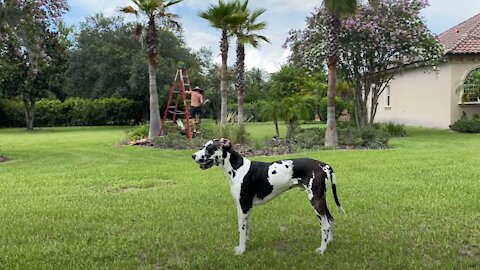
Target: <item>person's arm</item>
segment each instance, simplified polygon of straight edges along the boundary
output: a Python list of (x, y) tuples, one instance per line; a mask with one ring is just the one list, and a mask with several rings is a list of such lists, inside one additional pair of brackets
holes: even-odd
[(191, 94), (193, 91), (186, 90), (185, 93), (187, 94)]
[(203, 104), (204, 102), (203, 95), (200, 95), (200, 104), (204, 105)]

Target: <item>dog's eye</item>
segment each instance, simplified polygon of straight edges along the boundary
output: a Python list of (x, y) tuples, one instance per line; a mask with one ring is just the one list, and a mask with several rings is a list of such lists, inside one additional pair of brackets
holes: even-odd
[(206, 151), (209, 155), (213, 155), (215, 151), (213, 147), (208, 147), (206, 150)]

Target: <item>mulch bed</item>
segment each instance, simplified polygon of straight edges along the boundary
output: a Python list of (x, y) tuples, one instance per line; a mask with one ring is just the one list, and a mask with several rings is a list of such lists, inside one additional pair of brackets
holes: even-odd
[(9, 160), (10, 159), (5, 156), (1, 155), (0, 156), (0, 163), (3, 162), (5, 162)]
[(287, 146), (280, 146), (268, 148), (254, 149), (247, 145), (243, 145), (237, 144), (233, 146), (233, 149), (241, 155), (246, 157), (253, 156), (266, 156), (279, 155), (283, 155), (290, 154), (294, 152), (293, 147)]
[[(233, 149), (241, 155), (246, 157), (257, 156), (264, 156), (283, 155), (290, 154), (294, 152), (294, 147), (290, 144), (280, 144), (270, 147), (264, 147), (259, 149), (255, 149), (248, 145), (244, 144), (233, 144)], [(153, 141), (145, 139), (140, 140), (121, 143), (123, 144), (139, 146), (144, 147), (150, 147), (162, 149), (181, 150), (189, 149), (197, 151), (200, 146), (191, 146), (187, 144), (189, 143), (181, 144), (162, 143), (162, 141)]]

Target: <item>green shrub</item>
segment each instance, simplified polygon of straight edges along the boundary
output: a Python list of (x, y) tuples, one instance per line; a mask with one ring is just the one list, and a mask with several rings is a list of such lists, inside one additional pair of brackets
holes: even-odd
[[(228, 138), (232, 143), (245, 144), (249, 142), (249, 135), (245, 128), (244, 124), (240, 126), (235, 124), (229, 124), (225, 125), (216, 125), (212, 132), (212, 137), (217, 138)], [(204, 132), (204, 137), (206, 137), (205, 134)]]
[[(390, 138), (389, 134), (382, 130), (377, 129), (373, 127), (367, 128), (360, 130), (356, 128), (353, 124), (341, 122), (338, 122), (337, 126), (338, 138), (338, 142), (340, 146), (355, 147), (364, 147), (372, 149), (387, 148), (389, 139)], [(320, 148), (324, 147), (325, 128), (318, 129), (314, 128), (309, 129), (301, 129), (294, 135), (294, 141), (297, 148), (305, 149)]]
[(476, 117), (477, 118), (467, 119), (461, 119), (456, 122), (450, 126), (451, 129), (458, 132), (473, 133), (480, 133), (480, 118)]
[(148, 136), (149, 130), (149, 123), (145, 123), (138, 125), (127, 131), (127, 139), (130, 140), (136, 140), (149, 137)]
[(392, 122), (388, 122), (386, 123), (378, 123), (374, 124), (374, 127), (378, 130), (380, 130), (387, 133), (392, 137), (404, 137), (406, 134), (406, 130), (405, 125)]
[(25, 126), (25, 116), (23, 103), (19, 101), (13, 100), (0, 99), (0, 127), (14, 127)]
[(293, 138), (293, 142), (294, 141), (297, 148), (303, 149), (320, 148), (324, 146), (325, 128), (320, 129), (316, 128), (311, 128), (307, 129), (298, 129)]
[(361, 133), (359, 129), (352, 125), (348, 125), (347, 123), (342, 123), (337, 126), (338, 138), (339, 145), (348, 146), (352, 146), (354, 147), (363, 145), (363, 141), (361, 137)]
[[(83, 126), (106, 125), (125, 125), (138, 123), (142, 118), (141, 107), (139, 103), (125, 98), (112, 98), (94, 99), (70, 98), (62, 102), (58, 100), (42, 99), (36, 102), (34, 114), (34, 126)], [(25, 125), (23, 104), (19, 101), (9, 100), (2, 100), (0, 103), (0, 126), (19, 127)]]
[(379, 149), (388, 148), (389, 134), (381, 130), (376, 129), (372, 127), (368, 128), (365, 128), (361, 130), (360, 131), (360, 138), (362, 139), (361, 144), (363, 146), (372, 149)]

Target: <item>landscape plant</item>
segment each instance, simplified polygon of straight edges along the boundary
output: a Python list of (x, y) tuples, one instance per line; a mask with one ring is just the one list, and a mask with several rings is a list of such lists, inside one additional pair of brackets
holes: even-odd
[(0, 26), (0, 65), (2, 69), (0, 76), (0, 88), (6, 97), (22, 99), (25, 112), (25, 122), (28, 130), (34, 130), (34, 118), (35, 104), (38, 99), (52, 93), (61, 98), (65, 97), (62, 92), (63, 74), (65, 70), (66, 47), (59, 40), (57, 31), (60, 18), (68, 11), (67, 1), (60, 0), (44, 1), (37, 0), (33, 1), (23, 0), (16, 1), (0, 1), (0, 13), (1, 17)]
[(200, 17), (207, 20), (212, 27), (220, 29), (221, 31), (220, 49), (222, 62), (221, 66), (220, 75), (221, 79), (220, 84), (221, 104), (220, 113), (221, 118), (220, 122), (221, 126), (226, 124), (228, 100), (228, 67), (227, 63), (228, 59), (229, 43), (229, 39), (233, 33), (233, 30), (246, 20), (247, 14), (239, 11), (238, 6), (238, 1), (231, 0), (227, 2), (222, 0), (218, 0), (218, 5), (210, 4), (207, 9), (199, 13)]
[(168, 11), (170, 7), (183, 1), (184, 0), (172, 0), (168, 1), (164, 0), (131, 0), (137, 8), (131, 6), (127, 6), (120, 8), (120, 11), (127, 14), (133, 14), (137, 16), (142, 15), (147, 18), (147, 25), (146, 27), (141, 24), (138, 24), (135, 30), (136, 35), (141, 41), (145, 40), (148, 62), (149, 86), (149, 96), (150, 110), (149, 125), (150, 123), (148, 138), (152, 138), (158, 135), (160, 130), (160, 117), (158, 93), (156, 80), (157, 66), (158, 41), (157, 26), (159, 22), (176, 30), (180, 28), (180, 25), (175, 20), (178, 16)]
[[(421, 11), (428, 5), (428, 1), (418, 0), (395, 1), (391, 0), (381, 0), (366, 4), (361, 4), (355, 14), (350, 16), (341, 18), (339, 26), (341, 33), (338, 37), (339, 46), (339, 63), (342, 76), (354, 93), (355, 111), (355, 120), (359, 128), (363, 128), (374, 123), (379, 98), (394, 76), (409, 67), (419, 65), (425, 67), (426, 71), (435, 71), (443, 56), (443, 49), (433, 34), (429, 31), (421, 17)], [(331, 41), (328, 37), (331, 21), (330, 14), (320, 7), (314, 14), (307, 19), (307, 28), (303, 31), (292, 31), (287, 43), (302, 51), (296, 54), (296, 59), (322, 53), (322, 48)], [(322, 42), (313, 39), (312, 37), (321, 38)], [(367, 105), (368, 101), (373, 105), (368, 109)]]
[(246, 86), (245, 79), (245, 45), (250, 45), (255, 48), (258, 48), (260, 41), (270, 42), (267, 37), (259, 34), (256, 32), (264, 30), (267, 26), (266, 22), (259, 22), (258, 19), (262, 14), (266, 12), (266, 9), (254, 9), (252, 12), (248, 7), (248, 0), (238, 1), (237, 6), (238, 12), (246, 14), (243, 21), (237, 25), (233, 30), (233, 33), (237, 39), (236, 46), (237, 44), (236, 51), (237, 57), (235, 65), (235, 86), (237, 94), (238, 125), (243, 125), (244, 117), (244, 102)]

